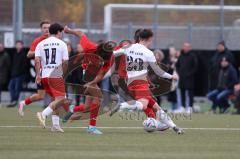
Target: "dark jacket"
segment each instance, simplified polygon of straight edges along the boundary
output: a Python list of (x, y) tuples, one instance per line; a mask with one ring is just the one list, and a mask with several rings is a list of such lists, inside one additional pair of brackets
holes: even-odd
[(66, 82), (69, 83), (76, 84), (80, 84), (82, 82), (83, 70), (81, 66), (79, 64), (77, 53), (73, 52), (71, 52), (69, 57), (68, 74), (66, 78)]
[(196, 56), (190, 51), (189, 53), (182, 53), (178, 60), (176, 64), (176, 68), (179, 75), (179, 87), (183, 89), (194, 89), (194, 77), (196, 72), (198, 68), (198, 61)]
[(232, 53), (226, 48), (223, 52), (219, 52), (217, 51), (211, 59), (210, 61), (209, 68), (209, 89), (212, 90), (216, 89), (217, 87), (217, 82), (214, 82), (218, 80), (218, 75), (220, 67), (219, 68), (220, 64), (220, 63), (223, 57), (227, 57), (225, 58), (229, 59), (230, 63), (234, 66), (236, 66), (236, 62)]
[(235, 84), (239, 83), (238, 82), (237, 72), (236, 71), (234, 67), (230, 64), (227, 68), (222, 68), (219, 70), (219, 74), (218, 78), (217, 87), (219, 89), (233, 89)]
[(10, 74), (10, 58), (8, 54), (9, 53), (4, 52), (0, 52), (0, 85), (2, 85), (6, 84), (8, 79), (8, 75)]
[(11, 76), (12, 78), (24, 75), (26, 75), (28, 71), (28, 60), (26, 55), (28, 54), (23, 50), (21, 50), (18, 54), (16, 50), (14, 54), (13, 55), (12, 63), (11, 72)]

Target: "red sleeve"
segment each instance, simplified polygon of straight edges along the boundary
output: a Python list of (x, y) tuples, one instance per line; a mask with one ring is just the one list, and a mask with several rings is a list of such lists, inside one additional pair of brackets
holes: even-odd
[(47, 38), (46, 36), (41, 36), (37, 38), (32, 42), (32, 43), (30, 47), (30, 51), (35, 52), (35, 50), (38, 44), (43, 40)]
[(95, 52), (97, 48), (97, 44), (94, 43), (88, 39), (86, 35), (83, 35), (80, 40), (80, 44), (82, 47), (84, 51), (84, 53), (91, 53)]
[(38, 43), (38, 39), (35, 39), (32, 43), (30, 47), (30, 51), (35, 52), (36, 47), (39, 42)]
[(104, 62), (104, 64), (99, 71), (100, 72), (106, 72), (104, 73), (108, 72), (108, 71), (112, 66), (114, 63), (114, 56), (112, 56), (111, 59), (106, 62)]
[(118, 73), (120, 78), (126, 78), (127, 77), (126, 64), (126, 59), (125, 55), (121, 55), (119, 64), (118, 69)]

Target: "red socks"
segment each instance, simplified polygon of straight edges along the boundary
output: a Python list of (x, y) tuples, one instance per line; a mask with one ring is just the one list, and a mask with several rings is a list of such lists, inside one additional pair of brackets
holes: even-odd
[(149, 98), (149, 102), (147, 107), (148, 108), (144, 110), (145, 113), (147, 117), (154, 118), (156, 118), (156, 114), (153, 109), (153, 107), (156, 102), (153, 98)]
[(32, 103), (31, 99), (29, 98), (31, 97), (27, 97), (25, 100), (25, 105), (28, 105)]
[(144, 110), (145, 113), (147, 117), (152, 118), (156, 118), (156, 115), (152, 108), (146, 107), (148, 108)]
[(94, 126), (96, 126), (96, 122), (99, 110), (99, 105), (97, 104), (91, 104), (90, 109), (90, 118), (89, 125)]
[(80, 106), (75, 106), (73, 110), (75, 112), (84, 112), (85, 110), (85, 105), (83, 104), (78, 105)]
[[(89, 125), (94, 126), (96, 126), (96, 122), (99, 110), (99, 105), (97, 104), (92, 104), (94, 103), (90, 104), (90, 114)], [(85, 110), (85, 105), (83, 104), (78, 105), (80, 106), (75, 106), (73, 110), (75, 112), (84, 112)]]

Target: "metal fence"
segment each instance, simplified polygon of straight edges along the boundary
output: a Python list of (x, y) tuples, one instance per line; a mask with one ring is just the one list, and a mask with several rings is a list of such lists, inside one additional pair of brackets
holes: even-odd
[[(153, 47), (156, 48), (166, 49), (169, 46), (174, 46), (177, 48), (181, 48), (184, 42), (191, 42), (193, 49), (202, 50), (213, 50), (216, 48), (216, 44), (220, 41), (221, 37), (221, 30), (218, 26), (214, 26), (202, 27), (194, 26), (190, 23), (189, 25), (183, 26), (145, 26), (144, 27), (153, 29), (155, 34)], [(229, 49), (234, 50), (240, 50), (240, 46), (238, 42), (240, 38), (240, 26), (230, 26), (228, 27), (224, 27), (223, 33), (225, 38), (224, 39)], [(128, 24), (130, 25), (118, 26), (114, 25), (111, 29), (112, 30), (111, 35), (111, 39), (114, 41), (120, 41), (123, 39), (132, 39), (132, 36), (135, 30), (144, 26), (135, 26)]]
[[(84, 7), (87, 15), (81, 24), (80, 23), (65, 21), (59, 21), (64, 24), (69, 24), (74, 28), (81, 28), (84, 32), (88, 34), (93, 41), (96, 41), (104, 39), (108, 39), (109, 35), (111, 40), (118, 42), (124, 39), (132, 39), (134, 32), (137, 28), (152, 28), (155, 34), (153, 48), (160, 48), (164, 49), (173, 44), (175, 47), (180, 48), (184, 42), (191, 42), (194, 49), (207, 50), (211, 50), (215, 49), (217, 43), (223, 38), (226, 42), (228, 47), (232, 50), (240, 50), (240, 45), (237, 43), (240, 38), (240, 22), (238, 19), (240, 16), (240, 11), (228, 12), (221, 10), (217, 12), (206, 11), (200, 14), (199, 11), (192, 10), (189, 13), (183, 10), (179, 12), (175, 10), (174, 11), (168, 10), (161, 11), (151, 10), (138, 12), (138, 10), (118, 10), (114, 11), (112, 16), (114, 20), (111, 26), (111, 33), (105, 31), (103, 15), (101, 16), (95, 14), (95, 9), (94, 7), (98, 1), (85, 0)], [(42, 17), (37, 13), (43, 13), (43, 11), (36, 11), (36, 14), (29, 16), (27, 20), (24, 15), (34, 13), (38, 8), (34, 4), (34, 0), (25, 7), (23, 0), (1, 0), (0, 15), (5, 17), (0, 22), (0, 42), (7, 41), (6, 38), (11, 39), (11, 32), (15, 36), (15, 40), (19, 38), (23, 40), (26, 47), (30, 46), (31, 41), (40, 34), (39, 23), (39, 19), (34, 19), (34, 17)], [(78, 44), (78, 39), (69, 36), (65, 36), (66, 39), (70, 39), (74, 44)], [(94, 21), (98, 17), (102, 17), (102, 22)], [(20, 9), (22, 4), (19, 2), (22, 2), (24, 10), (22, 14)], [(94, 5), (88, 11), (87, 6), (92, 4)], [(44, 5), (41, 5), (40, 8), (44, 9)], [(177, 15), (175, 20), (172, 15)], [(48, 5), (57, 3), (55, 1)], [(151, 1), (152, 4), (158, 1)], [(223, 2), (223, 0), (219, 0), (219, 2)], [(21, 13), (24, 19), (21, 18)]]

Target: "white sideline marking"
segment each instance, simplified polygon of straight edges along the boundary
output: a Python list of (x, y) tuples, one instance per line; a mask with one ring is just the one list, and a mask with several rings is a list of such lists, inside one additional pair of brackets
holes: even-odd
[[(182, 129), (189, 130), (207, 130), (222, 131), (240, 131), (240, 128), (184, 128)], [(0, 128), (42, 128), (39, 126), (12, 126), (8, 125), (2, 126), (0, 124)], [(143, 129), (143, 127), (99, 127), (97, 128), (104, 129)], [(88, 127), (63, 127), (61, 128), (68, 129), (84, 129)]]

